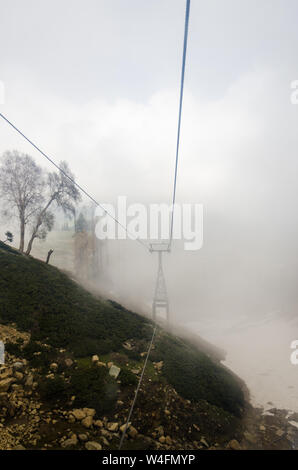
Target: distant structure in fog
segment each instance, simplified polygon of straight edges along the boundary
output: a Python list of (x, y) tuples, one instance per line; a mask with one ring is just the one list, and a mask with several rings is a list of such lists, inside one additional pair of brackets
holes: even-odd
[(94, 222), (87, 219), (88, 215), (82, 211), (79, 215), (75, 222), (74, 247), (74, 267), (76, 276), (82, 279), (91, 280), (99, 277), (103, 270), (103, 249), (104, 242), (98, 239), (95, 234)]

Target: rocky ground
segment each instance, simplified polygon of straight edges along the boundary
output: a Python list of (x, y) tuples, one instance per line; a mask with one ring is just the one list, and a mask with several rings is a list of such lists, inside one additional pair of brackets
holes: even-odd
[[(144, 380), (138, 399), (138, 404), (129, 427), (124, 445), (125, 449), (203, 449), (207, 450), (226, 449), (286, 449), (297, 448), (298, 438), (298, 429), (293, 423), (298, 417), (283, 410), (272, 409), (268, 412), (248, 406), (243, 421), (231, 419), (230, 415), (219, 415), (218, 409), (204, 402), (194, 404), (178, 395), (175, 389), (161, 380), (162, 364), (156, 363), (153, 371)], [(75, 408), (69, 403), (67, 408), (52, 406), (42, 400), (38, 390), (38, 370), (31, 367), (26, 359), (7, 353), (5, 366), (0, 377), (0, 450), (21, 449), (85, 449), (90, 450), (117, 449), (133, 397), (133, 389), (128, 392), (120, 389), (115, 410), (109, 414), (98, 417), (95, 410), (91, 408)], [(0, 326), (0, 338), (5, 342), (15, 342), (21, 339), (26, 343), (29, 339), (29, 335), (18, 331), (12, 326)], [(100, 367), (112, 367), (114, 363), (108, 363), (95, 356), (94, 361)], [(56, 374), (57, 364), (53, 363), (49, 367), (48, 378), (54, 378)], [(140, 369), (133, 372), (138, 376)], [(69, 366), (73, 365), (69, 358)]]

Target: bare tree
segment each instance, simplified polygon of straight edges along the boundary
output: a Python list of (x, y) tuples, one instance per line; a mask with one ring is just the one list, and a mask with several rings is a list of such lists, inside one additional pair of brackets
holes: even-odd
[(43, 202), (44, 198), (42, 193), (44, 181), (43, 172), (41, 168), (34, 161), (29, 155), (21, 153), (17, 151), (8, 151), (4, 153), (2, 163), (0, 167), (0, 196), (5, 205), (5, 209), (4, 213), (9, 216), (18, 216), (20, 227), (20, 241), (19, 248), (22, 253), (24, 250), (25, 228), (30, 219), (35, 215), (38, 209)]
[(60, 167), (64, 172), (54, 172), (48, 174), (47, 186), (48, 192), (47, 197), (44, 199), (45, 203), (39, 207), (32, 228), (32, 232), (27, 247), (26, 254), (30, 254), (32, 247), (35, 238), (45, 238), (48, 232), (52, 229), (54, 221), (54, 217), (50, 210), (50, 208), (54, 206), (61, 208), (67, 216), (74, 213), (75, 205), (81, 198), (80, 194), (74, 183), (66, 176), (66, 174), (73, 180), (75, 180), (66, 162), (61, 162)]

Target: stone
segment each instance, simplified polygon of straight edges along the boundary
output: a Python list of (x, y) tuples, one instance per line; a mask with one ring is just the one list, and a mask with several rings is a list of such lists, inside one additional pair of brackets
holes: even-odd
[(14, 374), (15, 378), (19, 381), (20, 381), (22, 380), (24, 376), (23, 373), (16, 371)]
[(103, 426), (103, 422), (100, 420), (95, 420), (94, 422), (94, 426), (97, 427), (102, 428)]
[(90, 416), (94, 417), (96, 413), (96, 410), (91, 408), (83, 408), (83, 412), (87, 415), (85, 416)]
[(114, 365), (113, 364), (110, 368), (109, 373), (109, 375), (115, 378), (116, 380), (117, 378), (118, 377), (121, 370), (120, 368)]
[[(121, 433), (123, 433), (125, 429), (126, 425), (126, 423), (124, 424), (121, 426), (120, 426), (119, 430), (120, 428)], [(129, 428), (131, 424), (132, 423), (128, 423), (127, 429), (129, 429)]]
[(76, 434), (73, 434), (70, 438), (64, 441), (61, 445), (64, 448), (72, 447), (77, 445), (78, 441)]
[(65, 360), (65, 364), (67, 367), (71, 367), (73, 364), (73, 360), (69, 358), (66, 358)]
[(98, 355), (93, 355), (92, 358), (92, 362), (94, 363), (99, 361), (99, 359)]
[(158, 362), (154, 364), (155, 368), (159, 371), (161, 371), (161, 370), (163, 366), (163, 361), (159, 361), (161, 362)]
[(247, 441), (252, 444), (255, 444), (257, 442), (257, 438), (255, 436), (248, 432), (244, 432), (244, 436)]
[(106, 367), (106, 363), (99, 361), (95, 364), (99, 367)]
[(89, 428), (91, 427), (93, 423), (93, 419), (92, 416), (88, 416), (81, 421), (81, 422), (84, 427)]
[(7, 392), (12, 384), (13, 383), (14, 383), (16, 379), (14, 378), (7, 378), (5, 379), (0, 381), (0, 392)]
[(228, 448), (232, 450), (241, 450), (241, 447), (239, 443), (236, 439), (231, 440), (228, 444), (227, 447)]
[(119, 424), (116, 422), (112, 423), (108, 423), (107, 427), (108, 431), (113, 432), (117, 432), (119, 427)]
[(109, 447), (109, 443), (107, 439), (103, 436), (100, 437), (100, 438), (102, 442), (105, 446)]
[(15, 361), (17, 362), (13, 363), (13, 368), (16, 370), (22, 370), (24, 367), (24, 363), (19, 361)]
[(79, 421), (83, 420), (82, 419), (86, 418), (86, 414), (83, 410), (79, 409), (75, 409), (70, 413)]
[(133, 426), (130, 426), (128, 433), (128, 434), (131, 438), (135, 438), (137, 436), (138, 432)]
[(20, 445), (16, 445), (15, 448), (14, 446), (12, 450), (25, 450), (27, 449), (23, 446), (19, 444)]
[(52, 363), (50, 366), (50, 370), (55, 371), (58, 369), (58, 364), (56, 363)]
[(98, 443), (94, 441), (88, 441), (87, 443), (86, 441), (85, 448), (88, 450), (102, 450), (102, 448), (101, 444)]
[(81, 433), (83, 434), (79, 434), (78, 436), (79, 440), (84, 442), (88, 440), (88, 438), (87, 434)]
[(200, 440), (200, 441), (205, 447), (209, 448), (209, 445), (203, 436)]
[(160, 436), (159, 438), (159, 442), (162, 444), (164, 444), (166, 439), (165, 436)]
[(25, 384), (25, 385), (27, 388), (31, 388), (33, 385), (33, 375), (31, 374), (30, 373), (27, 377)]

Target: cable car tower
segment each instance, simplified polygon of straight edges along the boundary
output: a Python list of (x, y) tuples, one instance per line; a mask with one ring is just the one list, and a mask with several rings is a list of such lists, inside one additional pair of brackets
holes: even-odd
[(157, 276), (153, 301), (152, 308), (152, 316), (154, 321), (156, 322), (157, 312), (161, 310), (165, 311), (166, 320), (168, 324), (170, 320), (169, 313), (169, 304), (166, 286), (162, 262), (162, 257), (163, 253), (170, 252), (170, 243), (160, 242), (162, 243), (150, 243), (150, 252), (153, 253), (155, 252), (158, 253), (158, 267)]

